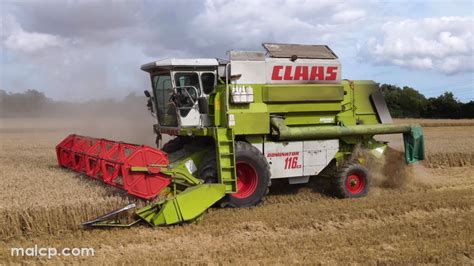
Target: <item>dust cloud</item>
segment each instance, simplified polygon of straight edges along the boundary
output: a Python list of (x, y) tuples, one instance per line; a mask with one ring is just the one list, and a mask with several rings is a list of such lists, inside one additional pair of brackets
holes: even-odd
[(404, 189), (419, 186), (424, 186), (433, 181), (430, 177), (428, 170), (423, 164), (417, 163), (408, 165), (405, 161), (404, 152), (388, 147), (383, 156), (378, 159), (369, 152), (371, 151), (358, 147), (357, 146), (352, 156), (352, 160), (358, 158), (363, 160), (366, 167), (369, 171), (373, 187), (384, 188)]
[[(130, 94), (122, 99), (100, 99), (84, 102), (74, 102), (56, 101), (46, 97), (43, 93), (36, 91), (31, 91), (13, 94), (0, 91), (0, 124), (3, 131), (15, 133), (30, 132), (55, 132), (62, 134), (58, 138), (58, 142), (69, 134), (78, 134), (98, 138), (102, 138), (131, 143), (155, 146), (155, 135), (153, 131), (153, 125), (158, 121), (151, 114), (147, 107), (147, 98), (143, 95)], [(32, 125), (40, 125), (33, 129)]]

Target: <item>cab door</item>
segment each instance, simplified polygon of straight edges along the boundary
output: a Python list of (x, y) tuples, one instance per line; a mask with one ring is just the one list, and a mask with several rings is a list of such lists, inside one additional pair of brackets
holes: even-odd
[(201, 118), (200, 113), (198, 109), (198, 98), (201, 97), (202, 93), (198, 72), (184, 72), (175, 72), (173, 76), (175, 84), (175, 101), (177, 108), (178, 115), (180, 119), (180, 125), (184, 127), (195, 126), (201, 126)]

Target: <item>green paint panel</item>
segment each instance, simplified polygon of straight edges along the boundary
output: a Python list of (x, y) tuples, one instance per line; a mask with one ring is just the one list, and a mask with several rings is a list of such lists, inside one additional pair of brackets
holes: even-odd
[(187, 127), (183, 127), (179, 129), (179, 135), (184, 136), (212, 136), (212, 132), (209, 128), (205, 128)]
[(234, 133), (239, 135), (258, 134), (267, 134), (270, 132), (270, 128), (269, 113), (266, 104), (260, 103), (253, 103), (249, 104), (235, 104), (231, 105), (229, 113), (234, 115), (235, 124), (233, 127)]
[(281, 113), (304, 112), (339, 112), (341, 109), (341, 104), (337, 102), (323, 102), (319, 103), (295, 103), (289, 104), (275, 103), (267, 104), (269, 113)]
[(344, 95), (344, 91), (342, 86), (338, 85), (329, 85), (310, 84), (306, 85), (269, 85), (263, 86), (262, 97), (264, 102), (272, 103), (277, 102), (316, 102), (335, 101), (339, 102), (343, 100)]
[(336, 116), (337, 112), (301, 112), (297, 113), (288, 113), (285, 118), (285, 124), (290, 126), (291, 125), (314, 125), (318, 124), (322, 126), (323, 125), (334, 125), (336, 121)]
[(258, 134), (267, 134), (270, 132), (270, 128), (269, 113), (235, 113), (234, 115), (235, 121), (234, 132), (239, 135)]
[(342, 83), (346, 92), (342, 104), (342, 112), (339, 113), (337, 117), (339, 122), (346, 126), (350, 126), (358, 124), (370, 125), (379, 124), (375, 108), (370, 100), (370, 96), (374, 91), (378, 90), (378, 84), (372, 81), (366, 80), (352, 81), (346, 80)]
[(378, 90), (378, 84), (372, 81), (353, 81), (354, 87), (354, 94), (355, 114), (356, 116), (362, 124), (369, 125), (378, 124), (378, 120), (375, 108), (372, 103), (370, 99), (370, 95), (374, 92)]

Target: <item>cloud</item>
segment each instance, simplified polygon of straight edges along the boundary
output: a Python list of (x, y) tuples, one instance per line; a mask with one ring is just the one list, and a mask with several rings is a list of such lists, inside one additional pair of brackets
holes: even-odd
[(20, 24), (16, 21), (14, 17), (10, 16), (4, 16), (1, 20), (0, 24), (2, 29), (2, 37), (4, 46), (8, 49), (18, 52), (32, 53), (47, 48), (64, 46), (66, 40), (58, 36), (47, 34), (35, 32), (28, 32), (23, 29)]
[(365, 10), (359, 9), (351, 9), (347, 10), (339, 11), (332, 16), (333, 21), (341, 23), (353, 22), (362, 19), (366, 16), (366, 14)]
[(99, 44), (104, 44), (117, 41), (126, 36), (119, 34), (127, 32), (126, 30), (138, 28), (141, 20), (140, 15), (143, 7), (140, 1), (23, 1), (18, 1), (14, 5), (14, 14), (25, 30), (35, 32), (40, 32), (60, 36), (66, 38), (74, 38)]
[(275, 42), (321, 44), (333, 44), (344, 41), (351, 37), (353, 30), (360, 25), (360, 21), (364, 18), (366, 13), (364, 4), (358, 2), (344, 3), (335, 1), (217, 1), (207, 0), (204, 9), (192, 22), (190, 26), (193, 30), (192, 39), (200, 51), (208, 54), (213, 51), (224, 52), (233, 49), (244, 49), (261, 50), (261, 42)]
[(360, 50), (359, 55), (363, 60), (368, 59), (374, 63), (379, 64), (389, 64), (414, 69), (430, 69), (449, 75), (466, 72), (474, 71), (474, 19), (470, 17), (439, 17), (441, 18), (410, 19), (388, 22), (382, 25), (380, 36), (370, 38)]
[(147, 76), (138, 69), (143, 59), (141, 49), (120, 40), (108, 42), (109, 43), (98, 42), (92, 37), (96, 34), (82, 36), (78, 34), (66, 35), (53, 34), (44, 29), (45, 32), (35, 32), (41, 28), (27, 30), (17, 21), (17, 17), (7, 14), (1, 20), (1, 32), (0, 36), (2, 51), (2, 68), (0, 77), (1, 88), (10, 91), (18, 91), (32, 89), (43, 91), (50, 97), (69, 100), (81, 100), (97, 98), (121, 97), (133, 90), (142, 90), (147, 87)]
[[(224, 57), (229, 49), (262, 49), (259, 44), (266, 42), (321, 43), (330, 45), (347, 41), (368, 13), (363, 2), (344, 3), (335, 1), (263, 1), (255, 0), (229, 1), (209, 0), (205, 1), (167, 0), (157, 2), (145, 0), (127, 1), (49, 1), (6, 2), (3, 6), (0, 39), (2, 53), (8, 55), (2, 57), (1, 88), (8, 90), (38, 89), (45, 91), (49, 97), (67, 99), (88, 99), (98, 97), (123, 96), (132, 90), (142, 90), (149, 86), (146, 74), (139, 70), (140, 65), (156, 59), (171, 57)], [(26, 65), (28, 69), (29, 77), (24, 79), (19, 73), (23, 73)]]

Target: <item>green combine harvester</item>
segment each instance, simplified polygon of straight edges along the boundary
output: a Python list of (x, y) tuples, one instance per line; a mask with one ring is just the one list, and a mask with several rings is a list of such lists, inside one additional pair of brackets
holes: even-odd
[[(148, 107), (158, 121), (153, 127), (157, 137), (157, 148), (71, 134), (57, 146), (57, 158), (60, 165), (124, 190), (131, 195), (145, 200), (150, 204), (136, 211), (137, 220), (127, 224), (120, 223), (119, 214), (135, 207), (131, 205), (84, 223), (87, 227), (110, 226), (129, 226), (143, 220), (156, 226), (196, 221), (211, 206), (248, 207), (260, 204), (269, 191), (272, 179), (287, 179), (289, 185), (306, 183), (326, 169), (333, 169), (332, 187), (339, 198), (358, 198), (368, 194), (371, 174), (364, 166), (364, 162), (352, 156), (357, 146), (366, 149), (376, 157), (381, 157), (387, 148), (387, 143), (374, 140), (374, 134), (403, 134), (406, 163), (412, 163), (424, 159), (423, 134), (420, 125), (394, 125), (377, 83), (370, 81), (341, 80), (342, 70), (338, 58), (327, 45), (264, 44), (266, 52), (230, 51), (229, 61), (211, 58), (167, 59), (143, 65), (141, 69), (150, 74), (152, 92), (145, 91), (148, 101)], [(162, 133), (176, 137), (162, 146)]]

